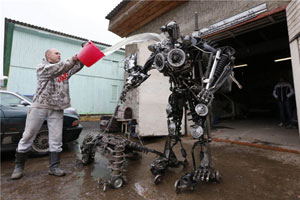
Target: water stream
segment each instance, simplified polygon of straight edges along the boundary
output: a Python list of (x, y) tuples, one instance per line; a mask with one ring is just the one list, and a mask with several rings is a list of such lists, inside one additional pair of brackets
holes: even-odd
[(107, 56), (118, 50), (124, 46), (130, 44), (142, 42), (151, 41), (161, 42), (164, 38), (163, 36), (156, 33), (141, 33), (143, 34), (139, 34), (131, 36), (119, 42), (112, 46), (107, 48), (102, 51), (103, 52), (105, 56)]

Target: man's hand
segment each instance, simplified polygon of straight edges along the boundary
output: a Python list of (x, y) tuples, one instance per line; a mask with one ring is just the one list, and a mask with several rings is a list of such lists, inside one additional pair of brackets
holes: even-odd
[(74, 62), (78, 61), (78, 59), (77, 55), (74, 55), (72, 58), (73, 63)]

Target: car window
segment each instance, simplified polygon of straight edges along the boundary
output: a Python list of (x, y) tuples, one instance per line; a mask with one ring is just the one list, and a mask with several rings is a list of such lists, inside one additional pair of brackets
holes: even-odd
[(33, 99), (34, 95), (24, 95), (17, 93), (17, 94), (21, 96), (28, 101), (28, 102), (33, 103)]
[(8, 93), (0, 93), (0, 101), (1, 105), (16, 105), (21, 104), (22, 99), (21, 99), (18, 97), (12, 94)]

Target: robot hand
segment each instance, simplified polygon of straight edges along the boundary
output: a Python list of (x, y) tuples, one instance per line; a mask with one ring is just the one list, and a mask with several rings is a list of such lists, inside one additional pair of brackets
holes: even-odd
[(136, 73), (138, 74), (132, 74), (127, 78), (124, 86), (120, 96), (120, 100), (121, 102), (125, 102), (126, 100), (126, 96), (127, 92), (137, 87), (149, 77), (151, 75), (147, 75), (140, 73)]
[(127, 76), (125, 84), (125, 88), (130, 89), (138, 87), (141, 83), (145, 81), (150, 75), (146, 74), (148, 73), (143, 72), (143, 70), (141, 66), (137, 65), (137, 54), (133, 54), (125, 58), (125, 63), (124, 68), (126, 72)]
[(199, 100), (202, 104), (209, 105), (210, 103), (213, 99), (214, 98), (213, 93), (208, 90), (204, 88), (199, 92), (199, 94), (197, 96)]
[(127, 76), (120, 99), (122, 103), (123, 102), (125, 101), (126, 93), (130, 90), (136, 88), (142, 84), (150, 75), (147, 74), (142, 71), (142, 67), (138, 65), (137, 64), (137, 54), (133, 54), (125, 58), (124, 70), (125, 70)]
[(137, 71), (138, 72), (130, 73), (129, 75), (126, 79), (125, 86), (129, 91), (130, 89), (138, 87), (143, 82), (147, 79), (150, 75), (145, 74)]

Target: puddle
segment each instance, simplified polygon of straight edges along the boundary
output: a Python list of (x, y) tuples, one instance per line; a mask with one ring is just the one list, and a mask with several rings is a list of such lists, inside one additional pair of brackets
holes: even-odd
[[(98, 152), (96, 152), (95, 157), (93, 162), (87, 165), (86, 166), (92, 166), (92, 169), (90, 170), (88, 175), (92, 177), (94, 180), (103, 179), (110, 179), (111, 169), (108, 168), (108, 159), (104, 156)], [(83, 167), (84, 166), (81, 162), (81, 158), (82, 156), (79, 149), (80, 147), (76, 148), (74, 148), (76, 153), (76, 157)]]
[(146, 199), (150, 199), (148, 198), (150, 194), (149, 193), (148, 189), (144, 187), (139, 183), (136, 183), (134, 184), (135, 188), (134, 188), (135, 190), (138, 194), (139, 195)]
[(95, 160), (92, 164), (93, 165), (93, 169), (91, 173), (91, 176), (96, 180), (100, 179), (98, 178), (105, 180), (110, 178), (111, 171), (112, 170), (108, 168), (108, 161), (104, 156), (97, 154), (96, 153)]

